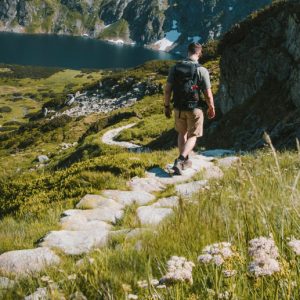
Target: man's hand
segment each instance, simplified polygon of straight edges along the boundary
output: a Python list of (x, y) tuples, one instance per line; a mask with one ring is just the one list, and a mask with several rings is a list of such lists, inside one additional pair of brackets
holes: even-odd
[(169, 119), (170, 119), (172, 115), (172, 111), (170, 106), (165, 106), (164, 110), (165, 116)]
[(207, 115), (209, 119), (213, 119), (215, 116), (215, 110), (214, 106), (209, 106), (208, 110), (207, 111)]

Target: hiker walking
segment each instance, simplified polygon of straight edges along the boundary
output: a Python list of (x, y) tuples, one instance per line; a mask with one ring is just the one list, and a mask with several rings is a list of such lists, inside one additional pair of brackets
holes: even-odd
[(178, 140), (179, 156), (174, 163), (173, 170), (176, 175), (181, 175), (183, 170), (192, 166), (189, 156), (196, 144), (197, 138), (203, 136), (203, 124), (204, 120), (203, 107), (204, 102), (200, 97), (200, 92), (203, 92), (205, 100), (208, 106), (207, 113), (209, 120), (215, 117), (214, 101), (211, 89), (211, 85), (208, 70), (200, 65), (198, 61), (202, 54), (202, 46), (198, 43), (191, 43), (188, 47), (188, 57), (170, 68), (166, 86), (164, 103), (165, 109), (165, 114), (167, 118), (171, 118), (172, 112), (170, 104), (172, 95), (175, 118), (175, 128), (178, 133)]

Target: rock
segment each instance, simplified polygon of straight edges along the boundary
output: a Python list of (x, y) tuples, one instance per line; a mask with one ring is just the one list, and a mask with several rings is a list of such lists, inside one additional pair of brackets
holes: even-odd
[(77, 208), (82, 209), (92, 209), (96, 208), (105, 207), (113, 208), (117, 210), (119, 210), (123, 208), (123, 205), (122, 205), (111, 199), (109, 199), (99, 195), (94, 195), (88, 194), (84, 196), (76, 206)]
[(163, 198), (160, 199), (151, 206), (155, 207), (170, 207), (168, 208), (177, 207), (179, 204), (179, 197), (175, 196), (171, 196), (173, 197)]
[(203, 178), (207, 180), (212, 179), (219, 179), (223, 178), (224, 174), (222, 170), (217, 166), (212, 166), (208, 168), (207, 168), (204, 173)]
[(49, 157), (45, 155), (39, 155), (37, 158), (38, 161), (40, 161), (38, 162), (42, 164), (47, 162), (51, 159), (47, 158)]
[(30, 295), (25, 297), (24, 300), (47, 300), (49, 299), (48, 295), (47, 288), (38, 288), (34, 293)]
[(209, 161), (211, 160), (201, 155), (195, 155), (189, 159), (192, 161), (192, 167), (187, 169), (183, 171), (183, 174), (179, 176), (175, 175), (176, 176), (172, 176), (169, 174), (173, 171), (171, 169), (173, 165), (168, 165), (168, 169), (170, 173), (160, 168), (156, 168), (150, 169), (147, 173), (146, 171), (146, 176), (150, 178), (154, 178), (164, 185), (173, 184), (174, 184), (186, 181), (190, 179), (197, 173), (202, 170), (210, 167), (213, 166), (213, 163)]
[(96, 220), (88, 221), (86, 217), (81, 215), (74, 215), (72, 216), (68, 216), (64, 217), (60, 220), (62, 227), (62, 229), (66, 230), (75, 231), (83, 231), (98, 230), (107, 229), (105, 230), (110, 230), (112, 226), (103, 221)]
[(146, 232), (150, 232), (150, 229), (148, 228), (134, 228), (136, 229), (132, 229), (126, 236), (126, 239), (129, 239), (134, 238)]
[(155, 199), (155, 198), (156, 197), (149, 193), (141, 191), (129, 191), (109, 190), (105, 190), (102, 194), (107, 197), (111, 198), (126, 206), (131, 204), (136, 203), (139, 205), (144, 205)]
[(22, 276), (30, 274), (34, 272), (39, 272), (48, 266), (55, 265), (60, 263), (60, 259), (53, 251), (46, 247), (24, 250), (9, 251), (0, 255), (0, 271), (4, 273), (10, 273)]
[(237, 163), (241, 162), (241, 161), (240, 157), (233, 156), (231, 157), (226, 157), (218, 160), (218, 162), (217, 162), (220, 167), (227, 168), (231, 167), (232, 165)]
[(206, 180), (202, 180), (200, 181), (195, 181), (178, 185), (176, 186), (175, 187), (176, 192), (181, 196), (187, 198), (191, 197), (193, 194), (199, 191), (204, 189), (208, 184), (208, 181)]
[(14, 284), (15, 286), (15, 281), (11, 280), (8, 278), (4, 277), (0, 277), (0, 291), (3, 290), (13, 288)]
[(143, 191), (151, 193), (152, 192), (161, 191), (165, 189), (165, 186), (157, 180), (154, 178), (143, 178), (135, 177), (130, 180), (129, 185), (133, 191)]
[(84, 217), (87, 221), (99, 221), (110, 222), (114, 223), (118, 220), (122, 218), (124, 212), (120, 209), (117, 209), (113, 207), (104, 207), (102, 208), (98, 208), (87, 210), (72, 209), (65, 211), (64, 210), (63, 216), (74, 216), (78, 217), (80, 216)]
[(159, 224), (162, 220), (173, 213), (173, 210), (169, 208), (159, 208), (151, 206), (142, 206), (137, 209), (137, 214), (138, 218), (142, 225), (155, 225)]
[(61, 250), (66, 254), (73, 255), (79, 255), (84, 253), (88, 253), (90, 251), (94, 248), (100, 248), (106, 246), (108, 241), (108, 235), (109, 231), (105, 229), (100, 230), (80, 231), (69, 231), (65, 230), (57, 231), (52, 231), (46, 235), (41, 243), (42, 246), (47, 247), (57, 248)]

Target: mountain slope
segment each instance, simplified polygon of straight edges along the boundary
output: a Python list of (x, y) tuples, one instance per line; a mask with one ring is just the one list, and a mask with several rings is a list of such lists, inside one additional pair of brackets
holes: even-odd
[(219, 142), (224, 147), (234, 147), (238, 149), (255, 149), (264, 145), (263, 133), (268, 132), (276, 146), (281, 148), (290, 147), (295, 147), (296, 138), (300, 139), (300, 97), (299, 90), (300, 66), (299, 61), (300, 53), (299, 49), (300, 43), (299, 34), (300, 4), (294, 0), (290, 2), (280, 2), (275, 4), (270, 8), (248, 19), (235, 27), (225, 35), (219, 46), (221, 54), (220, 67), (220, 88), (217, 97), (218, 103), (224, 117), (209, 130), (213, 133), (207, 137), (209, 141), (207, 145), (214, 146)]
[[(108, 29), (109, 25), (124, 19), (128, 24), (129, 35), (120, 37), (127, 42), (133, 41), (139, 44), (148, 44), (155, 48), (165, 50), (182, 51), (182, 46), (192, 40), (204, 42), (209, 39), (218, 38), (232, 26), (235, 22), (239, 21), (255, 10), (272, 2), (268, 0), (256, 0), (251, 2), (243, 0), (216, 0), (212, 1), (190, 0), (163, 0), (127, 0), (123, 1), (117, 0), (34, 0), (27, 1), (21, 0), (3, 0), (0, 4), (0, 30), (5, 31), (68, 34), (80, 35), (86, 33), (96, 38), (101, 37), (101, 32)], [(155, 45), (154, 43), (166, 38), (167, 44), (163, 41)], [(109, 34), (103, 35), (108, 38)], [(115, 35), (110, 37), (117, 38)]]

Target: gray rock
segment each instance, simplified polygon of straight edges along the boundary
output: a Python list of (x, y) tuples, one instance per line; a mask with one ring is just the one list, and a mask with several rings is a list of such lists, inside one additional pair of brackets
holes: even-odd
[(161, 208), (150, 206), (142, 206), (137, 209), (137, 214), (138, 218), (142, 225), (157, 225), (164, 219), (173, 213), (173, 210), (170, 208)]
[(109, 208), (113, 208), (117, 210), (119, 210), (123, 208), (124, 206), (111, 199), (109, 199), (99, 195), (94, 195), (88, 194), (84, 196), (76, 206), (77, 208), (82, 209), (90, 209), (107, 207)]
[(219, 179), (223, 178), (224, 174), (222, 170), (217, 166), (213, 166), (208, 168), (207, 168), (204, 173), (203, 178), (207, 180), (212, 179)]
[(78, 231), (103, 230), (102, 229), (110, 230), (112, 226), (104, 221), (94, 220), (89, 221), (85, 216), (81, 215), (71, 215), (73, 216), (68, 216), (61, 218), (60, 222), (63, 230)]
[(105, 207), (101, 208), (98, 208), (87, 210), (72, 209), (68, 210), (63, 213), (64, 216), (74, 216), (78, 217), (80, 216), (84, 217), (87, 221), (95, 221), (95, 220), (99, 221), (110, 222), (114, 223), (118, 221), (117, 220), (121, 219), (124, 213), (124, 211), (123, 210), (112, 207)]
[(41, 164), (44, 163), (48, 162), (50, 159), (49, 160), (48, 156), (44, 155), (39, 155), (37, 158), (37, 159)]
[(47, 247), (57, 248), (61, 250), (66, 254), (73, 255), (79, 255), (84, 253), (88, 253), (90, 251), (94, 248), (100, 248), (106, 246), (108, 241), (108, 235), (109, 231), (105, 229), (100, 230), (80, 231), (69, 231), (65, 230), (57, 231), (52, 231), (46, 235), (41, 243), (42, 246)]
[(55, 265), (59, 263), (60, 259), (53, 251), (46, 247), (33, 249), (25, 250), (19, 250), (7, 252), (0, 255), (0, 271), (3, 273), (10, 273), (22, 276), (31, 274), (32, 273), (41, 271), (48, 266)]
[(241, 162), (241, 161), (240, 157), (233, 156), (231, 157), (226, 157), (218, 160), (218, 162), (217, 162), (220, 167), (227, 168), (231, 167), (231, 166), (240, 162)]
[(129, 191), (109, 190), (105, 190), (102, 194), (107, 197), (111, 198), (124, 205), (130, 205), (134, 203), (136, 203), (139, 205), (144, 205), (155, 199), (155, 198), (156, 197), (149, 193), (141, 191)]
[(155, 192), (164, 190), (167, 187), (160, 182), (154, 178), (142, 178), (136, 177), (132, 179), (131, 179), (129, 183), (128, 184), (134, 192), (135, 191), (143, 191), (151, 193), (151, 192)]
[(197, 192), (198, 192), (208, 186), (208, 181), (206, 180), (202, 180), (200, 181), (195, 181), (187, 183), (182, 184), (175, 186), (175, 189), (178, 194), (183, 197), (188, 198), (190, 197)]
[(168, 208), (177, 207), (179, 204), (179, 197), (175, 196), (171, 196), (173, 197), (162, 198), (160, 199), (151, 206), (156, 207), (170, 207)]
[(12, 287), (14, 286), (16, 282), (5, 277), (0, 277), (0, 291), (2, 290), (14, 288)]
[(48, 295), (47, 288), (38, 288), (34, 293), (30, 295), (25, 297), (24, 300), (47, 300), (49, 299)]

